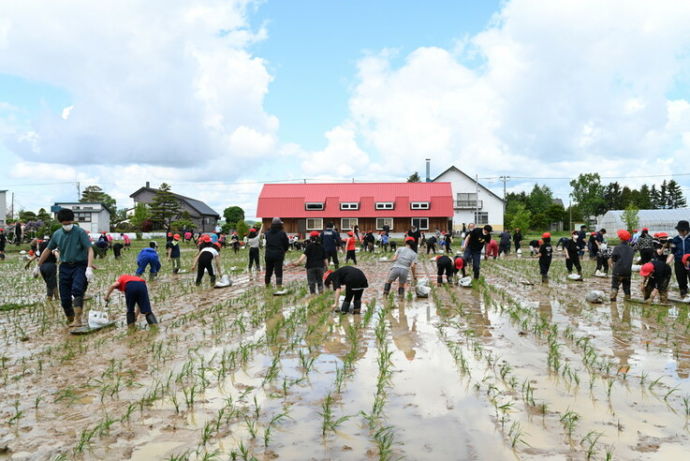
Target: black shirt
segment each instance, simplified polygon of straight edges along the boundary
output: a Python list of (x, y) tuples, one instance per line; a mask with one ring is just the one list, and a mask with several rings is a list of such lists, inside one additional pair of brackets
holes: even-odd
[(445, 268), (453, 268), (453, 262), (449, 257), (444, 255), (444, 256), (439, 257), (436, 261), (437, 267), (438, 269)]
[(540, 261), (543, 262), (549, 261), (552, 259), (552, 255), (553, 249), (550, 243), (543, 243), (539, 249)]
[(568, 239), (568, 240), (564, 245), (564, 247), (567, 252), (569, 257), (572, 258), (578, 257), (579, 245), (579, 241), (580, 240), (576, 241), (572, 239)]
[(469, 236), (468, 247), (473, 251), (481, 251), (485, 244), (490, 240), (490, 236), (483, 233), (483, 229), (479, 228), (475, 228), (470, 232)]
[(665, 261), (654, 259), (650, 261), (654, 266), (654, 271), (650, 275), (647, 287), (658, 288), (656, 289), (663, 288), (663, 283), (666, 279), (671, 277), (672, 272), (671, 268)]
[(266, 254), (269, 254), (277, 256), (283, 256), (289, 248), (289, 241), (287, 235), (282, 229), (272, 228), (265, 233), (266, 239)]
[(421, 233), (419, 230), (413, 231), (410, 229), (407, 234), (409, 236), (414, 238), (416, 244), (417, 243), (418, 243), (421, 237)]
[(51, 250), (47, 250), (47, 247), (49, 242), (50, 241), (46, 240), (40, 243), (38, 247), (39, 250), (42, 254), (45, 250), (49, 252), (49, 256), (47, 258), (44, 262), (45, 263), (57, 263), (57, 259), (55, 255)]
[(348, 288), (368, 288), (368, 283), (367, 278), (361, 270), (352, 266), (343, 266), (330, 274), (326, 280), (327, 285), (333, 284), (333, 288), (337, 289), (344, 285)]
[(324, 260), (326, 259), (323, 248), (319, 243), (311, 242), (307, 244), (303, 254), (306, 255), (306, 261), (305, 268), (308, 269), (317, 268), (321, 268), (325, 267)]

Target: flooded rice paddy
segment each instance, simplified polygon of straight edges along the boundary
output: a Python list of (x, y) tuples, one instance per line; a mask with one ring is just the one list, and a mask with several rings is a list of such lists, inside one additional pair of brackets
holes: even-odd
[[(277, 297), (262, 287), (262, 277), (244, 272), (246, 252), (223, 251), (224, 267), (233, 274), (234, 286), (224, 289), (196, 288), (191, 272), (173, 276), (165, 262), (161, 277), (148, 285), (160, 327), (151, 331), (143, 321), (133, 333), (124, 327), (124, 299), (118, 298), (106, 308), (99, 294), (120, 274), (134, 272), (134, 250), (119, 260), (97, 260), (96, 280), (89, 289), (88, 307), (106, 309), (121, 322), (116, 328), (81, 337), (69, 335), (59, 303), (43, 301), (43, 282), (32, 279), (16, 255), (0, 264), (0, 342), (0, 459), (261, 460), (375, 460), (650, 459), (688, 459), (690, 403), (690, 322), (687, 305), (660, 307), (622, 302), (586, 304), (585, 293), (594, 288), (607, 290), (610, 280), (587, 277), (584, 282), (568, 282), (560, 254), (555, 256), (549, 285), (541, 285), (535, 258), (482, 261), (483, 281), (470, 289), (435, 285), (429, 298), (384, 299), (380, 293), (390, 262), (379, 261), (380, 254), (357, 255), (370, 283), (362, 316), (333, 314), (331, 294), (308, 297), (303, 269), (291, 268), (287, 271), (288, 296)], [(419, 273), (435, 282), (435, 263), (422, 256)], [(192, 248), (183, 252), (183, 268), (191, 266)], [(595, 272), (592, 263), (585, 262), (585, 275)]]

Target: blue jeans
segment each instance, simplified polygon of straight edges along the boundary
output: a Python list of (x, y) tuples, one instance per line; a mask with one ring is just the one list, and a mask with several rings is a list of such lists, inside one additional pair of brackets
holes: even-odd
[(479, 278), (480, 271), (481, 257), (481, 250), (473, 250), (466, 248), (463, 257), (466, 263), (470, 261), (472, 262), (472, 266), (475, 280)]
[(140, 312), (143, 314), (147, 314), (152, 312), (149, 298), (146, 283), (139, 281), (129, 281), (125, 287), (125, 296), (127, 311), (129, 313), (135, 313), (135, 305), (139, 304)]
[(138, 263), (138, 267), (135, 273), (138, 276), (142, 275), (145, 271), (147, 265), (150, 265), (150, 273), (154, 274), (158, 273), (161, 267), (160, 261), (157, 255), (153, 256), (144, 255), (139, 258)]
[(73, 303), (73, 297), (75, 307), (83, 307), (83, 297), (88, 285), (85, 274), (87, 262), (74, 264), (68, 263), (60, 263), (59, 278), (59, 287), (61, 304), (66, 316), (70, 317), (74, 316)]

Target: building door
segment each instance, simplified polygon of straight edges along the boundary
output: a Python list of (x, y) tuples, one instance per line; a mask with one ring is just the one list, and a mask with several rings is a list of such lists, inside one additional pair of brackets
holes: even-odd
[(297, 232), (300, 236), (302, 238), (306, 238), (306, 219), (297, 219)]

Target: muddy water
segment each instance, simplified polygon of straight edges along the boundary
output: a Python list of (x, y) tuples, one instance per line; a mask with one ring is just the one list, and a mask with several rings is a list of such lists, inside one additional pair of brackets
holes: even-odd
[[(192, 275), (163, 275), (149, 286), (162, 327), (128, 333), (123, 327), (80, 338), (65, 336), (59, 305), (42, 304), (0, 314), (0, 337), (6, 343), (3, 351), (0, 446), (0, 459), (145, 459), (227, 457), (269, 459), (448, 459), (584, 459), (588, 452), (596, 459), (683, 459), (689, 445), (684, 397), (690, 394), (688, 380), (690, 349), (686, 329), (688, 314), (685, 305), (663, 310), (620, 302), (593, 306), (581, 301), (591, 287), (605, 288), (608, 280), (589, 279), (581, 283), (568, 282), (555, 260), (550, 285), (540, 285), (535, 260), (508, 259), (482, 263), (488, 286), (473, 289), (435, 288), (431, 298), (390, 302), (379, 295), (389, 265), (376, 254), (358, 257), (370, 281), (364, 302), (376, 301), (371, 316), (341, 316), (330, 313), (331, 296), (307, 297), (302, 269), (289, 269), (285, 277), (292, 294), (274, 298), (262, 288), (262, 277), (237, 273), (231, 289), (194, 288)], [(583, 355), (580, 338), (586, 338), (598, 365), (592, 366)], [(549, 366), (549, 346), (558, 343), (559, 371)], [(423, 260), (419, 272), (435, 281), (433, 262)], [(568, 431), (561, 419), (570, 412), (577, 414), (577, 422)], [(385, 384), (379, 385), (384, 356), (390, 365)], [(105, 263), (101, 270), (116, 273), (123, 263)], [(242, 266), (242, 260), (229, 255), (224, 266)], [(327, 411), (333, 426), (323, 431)], [(90, 303), (103, 308), (98, 295)], [(121, 309), (121, 298), (108, 309)], [(549, 341), (546, 327), (557, 331)]]

